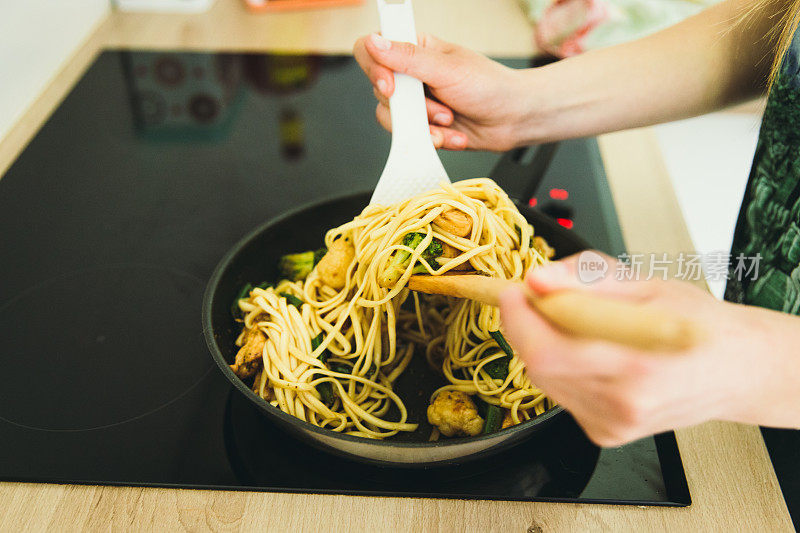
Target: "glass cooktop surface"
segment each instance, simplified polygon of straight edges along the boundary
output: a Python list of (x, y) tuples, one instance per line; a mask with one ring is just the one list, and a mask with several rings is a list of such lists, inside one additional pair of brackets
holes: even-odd
[[(215, 366), (203, 340), (200, 313), (204, 285), (223, 254), (254, 226), (299, 205), (373, 187), (386, 159), (390, 137), (375, 124), (372, 90), (351, 57), (148, 52), (114, 50), (102, 53), (0, 181), (0, 413), (0, 480), (176, 486), (301, 492), (670, 505), (689, 505), (690, 497), (673, 433), (602, 451), (590, 443), (568, 414), (514, 448), (466, 464), (413, 470), (358, 464), (314, 449), (279, 430), (228, 383)], [(505, 155), (523, 170), (495, 178), (518, 200), (533, 204), (598, 248), (617, 255), (624, 245), (595, 140), (581, 139), (553, 145), (544, 159), (533, 148)], [(481, 152), (441, 153), (444, 165), (453, 178), (491, 175), (501, 155)], [(508, 65), (523, 68), (527, 62), (513, 59)]]

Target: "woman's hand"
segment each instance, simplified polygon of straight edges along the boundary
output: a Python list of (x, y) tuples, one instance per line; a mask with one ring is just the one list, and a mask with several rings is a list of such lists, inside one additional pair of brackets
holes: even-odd
[(407, 43), (389, 41), (376, 34), (359, 38), (354, 47), (354, 56), (372, 83), (378, 103), (376, 113), (379, 124), (391, 131), (389, 99), (395, 89), (393, 71), (408, 74), (421, 80), (427, 87), (426, 105), (435, 146), (453, 150), (472, 149), (504, 151), (527, 142), (532, 136), (526, 132), (536, 125), (529, 111), (535, 108), (535, 94), (528, 85), (525, 71), (511, 69), (470, 50), (421, 34), (418, 46)]
[(656, 280), (646, 281), (622, 281), (614, 279), (615, 261), (609, 257), (609, 276), (592, 284), (582, 284), (577, 277), (577, 255), (561, 261), (531, 270), (525, 282), (536, 292), (545, 293), (566, 288), (604, 293), (609, 297), (630, 299), (676, 313), (695, 321), (709, 336), (699, 345), (684, 352), (663, 353), (638, 350), (606, 342), (574, 338), (557, 331), (528, 306), (521, 290), (510, 290), (502, 296), (501, 314), (504, 331), (526, 365), (532, 381), (571, 413), (593, 441), (602, 446), (616, 446), (654, 433), (716, 419), (785, 427), (800, 427), (800, 321), (797, 317), (763, 309), (717, 301), (706, 292), (685, 282)]
[[(504, 151), (517, 146), (592, 135), (685, 118), (708, 112), (753, 97), (763, 91), (770, 63), (762, 59), (774, 55), (775, 38), (766, 38), (785, 8), (784, 2), (764, 2), (764, 6), (752, 11), (753, 0), (726, 0), (674, 26), (641, 39), (593, 51), (535, 69), (511, 70), (477, 53), (421, 34), (418, 46), (389, 42), (376, 35), (360, 38), (355, 44), (354, 55), (374, 86), (379, 103), (376, 113), (380, 123), (390, 130), (388, 99), (394, 89), (393, 71), (407, 73), (428, 85), (428, 113), (435, 145), (450, 149), (480, 149)], [(740, 24), (741, 12), (752, 10), (749, 24)]]

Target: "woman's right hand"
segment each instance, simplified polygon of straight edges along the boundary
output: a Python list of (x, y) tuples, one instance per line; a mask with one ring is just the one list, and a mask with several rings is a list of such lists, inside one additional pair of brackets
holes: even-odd
[(531, 141), (530, 129), (536, 126), (536, 117), (529, 112), (537, 107), (532, 101), (535, 95), (528, 82), (530, 72), (511, 69), (468, 49), (423, 34), (419, 35), (419, 45), (389, 41), (377, 34), (359, 38), (354, 47), (354, 56), (372, 83), (378, 103), (375, 115), (382, 126), (391, 132), (389, 98), (394, 90), (394, 72), (407, 74), (421, 80), (426, 86), (426, 102), (432, 137), (437, 148), (456, 150), (466, 149), (504, 151)]

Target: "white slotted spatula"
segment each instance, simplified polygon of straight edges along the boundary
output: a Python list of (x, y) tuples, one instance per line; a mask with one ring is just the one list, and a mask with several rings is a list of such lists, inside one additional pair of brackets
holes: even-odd
[[(395, 73), (395, 90), (389, 101), (392, 126), (392, 138), (389, 156), (372, 197), (370, 203), (388, 205), (437, 188), (442, 181), (450, 182), (431, 139), (422, 83), (411, 76)], [(390, 40), (417, 44), (417, 39), (411, 0), (377, 0), (382, 36)]]

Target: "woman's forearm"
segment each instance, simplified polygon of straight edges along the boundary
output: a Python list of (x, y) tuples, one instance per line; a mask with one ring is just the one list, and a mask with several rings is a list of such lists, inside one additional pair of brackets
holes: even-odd
[(800, 317), (777, 311), (747, 306), (741, 306), (748, 313), (749, 327), (759, 342), (751, 348), (752, 352), (758, 355), (756, 364), (746, 369), (749, 382), (749, 390), (743, 392), (748, 396), (741, 407), (731, 406), (731, 411), (723, 417), (728, 420), (774, 427), (800, 428), (800, 356), (797, 351), (800, 344)]
[(753, 0), (728, 0), (661, 32), (636, 41), (595, 51), (522, 73), (525, 89), (533, 94), (528, 99), (536, 108), (530, 110), (530, 127), (519, 144), (597, 134), (684, 118), (712, 111), (756, 96), (764, 90), (777, 36), (772, 29), (778, 24), (785, 1), (775, 0), (741, 21), (743, 13), (754, 4)]

